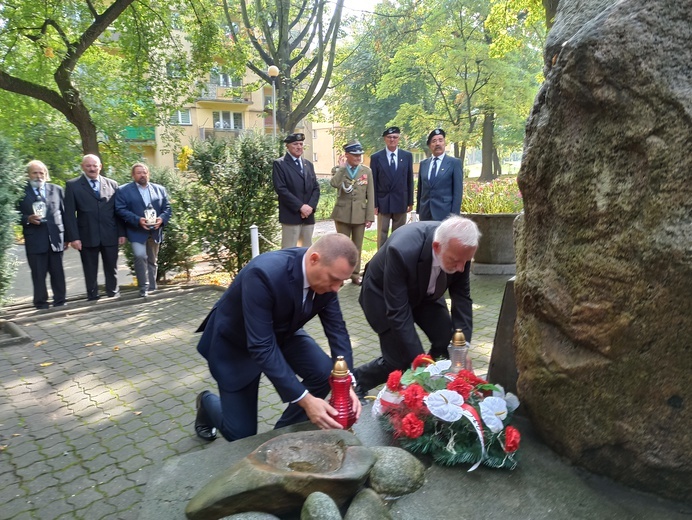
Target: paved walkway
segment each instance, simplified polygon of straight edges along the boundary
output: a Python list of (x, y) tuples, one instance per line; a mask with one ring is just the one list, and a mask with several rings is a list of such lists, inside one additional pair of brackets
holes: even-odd
[[(64, 311), (28, 311), (13, 321), (33, 339), (27, 344), (0, 347), (0, 520), (50, 519), (137, 519), (148, 479), (166, 459), (208, 447), (193, 432), (194, 398), (203, 389), (213, 389), (213, 381), (204, 362), (195, 349), (197, 339), (194, 330), (221, 294), (217, 287), (164, 289), (146, 301), (125, 291), (120, 301), (74, 302)], [(486, 372), (506, 276), (472, 276), (475, 322), (473, 361), (478, 372)], [(341, 303), (352, 340), (357, 364), (373, 359), (378, 350), (376, 337), (365, 321), (357, 301), (359, 288), (348, 283), (340, 292)], [(284, 407), (272, 387), (263, 381), (260, 391), (259, 432), (270, 430)], [(323, 346), (327, 345), (318, 319), (306, 328)]]

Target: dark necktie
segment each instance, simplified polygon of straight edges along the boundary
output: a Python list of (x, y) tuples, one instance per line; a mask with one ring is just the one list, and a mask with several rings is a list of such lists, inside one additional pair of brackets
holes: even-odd
[(300, 159), (295, 159), (295, 162), (302, 176), (303, 173), (303, 170), (302, 165)]
[(307, 316), (311, 314), (314, 296), (314, 292), (310, 287), (303, 303), (303, 308), (302, 310), (303, 316)]
[(436, 280), (435, 290), (433, 294), (439, 298), (443, 295), (447, 288), (447, 277), (444, 271), (440, 270), (440, 271)]
[(45, 199), (40, 190), (41, 189), (37, 189), (39, 188), (35, 189), (36, 197), (37, 195), (37, 200), (45, 201)]
[(396, 170), (395, 154), (393, 153), (391, 153), (390, 160), (390, 168), (392, 172), (395, 172)]
[(437, 171), (437, 163), (438, 159), (436, 156), (433, 160), (433, 161), (429, 176), (429, 181), (434, 181)]
[(94, 190), (95, 196), (98, 198), (100, 196), (99, 191), (97, 188), (96, 180), (92, 179), (90, 180), (92, 187), (93, 192)]

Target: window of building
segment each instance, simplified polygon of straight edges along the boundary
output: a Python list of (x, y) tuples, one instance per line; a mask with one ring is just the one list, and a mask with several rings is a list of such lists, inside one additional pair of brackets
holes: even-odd
[(242, 78), (221, 71), (217, 69), (212, 69), (210, 76), (210, 80), (212, 84), (218, 85), (222, 87), (242, 87)]
[(185, 109), (183, 110), (177, 110), (172, 113), (170, 119), (170, 124), (177, 125), (191, 125), (191, 114), (189, 109)]
[(313, 162), (318, 162), (318, 156), (316, 152), (314, 152), (313, 155)]
[(214, 128), (223, 130), (242, 129), (243, 127), (243, 118), (242, 113), (231, 112), (227, 111), (213, 111), (213, 120)]
[(317, 130), (313, 129), (312, 134), (312, 136), (313, 140), (317, 139), (318, 135), (318, 134)]

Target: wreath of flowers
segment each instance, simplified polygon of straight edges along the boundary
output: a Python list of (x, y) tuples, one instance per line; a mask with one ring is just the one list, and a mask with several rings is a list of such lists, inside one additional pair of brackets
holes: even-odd
[(386, 385), (379, 393), (374, 403), (372, 412), (375, 417), (379, 417), (384, 428), (392, 433), (402, 447), (413, 453), (431, 454), (436, 462), (446, 465), (472, 463), (470, 471), (474, 471), (481, 463), (490, 467), (513, 469), (517, 466), (520, 432), (510, 424), (512, 414), (520, 404), (518, 398), (498, 385), (491, 384), (465, 369), (457, 373), (450, 371), (451, 363), (448, 359), (436, 361), (423, 353), (415, 358), (411, 368), (403, 373), (399, 370), (390, 374)]

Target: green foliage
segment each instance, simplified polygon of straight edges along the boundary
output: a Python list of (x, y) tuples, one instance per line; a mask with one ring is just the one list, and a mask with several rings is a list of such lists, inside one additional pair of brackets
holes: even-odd
[[(81, 149), (71, 161), (77, 165), (82, 152), (101, 153), (105, 166), (123, 166), (133, 161), (121, 131), (127, 126), (150, 126), (166, 122), (171, 110), (178, 107), (192, 96), (190, 85), (209, 67), (220, 38), (218, 25), (209, 0), (174, 0), (164, 3), (151, 3), (138, 0), (113, 0), (95, 3), (78, 0), (44, 0), (39, 10), (31, 1), (0, 5), (0, 88), (13, 94), (4, 97), (26, 117), (5, 120), (11, 128), (7, 134), (20, 135), (29, 125), (54, 124), (61, 128), (59, 144), (63, 146), (63, 136), (68, 135), (72, 144), (79, 143)], [(22, 145), (22, 155), (52, 163), (49, 149), (37, 150)], [(22, 110), (21, 105), (30, 101), (32, 111)], [(32, 117), (40, 103), (40, 118)], [(185, 33), (174, 31), (176, 27), (185, 28)], [(60, 164), (69, 162), (61, 157)]]
[[(213, 264), (232, 274), (238, 272), (251, 258), (250, 225), (258, 225), (260, 234), (275, 243), (279, 228), (276, 198), (272, 182), (272, 167), (276, 154), (275, 144), (270, 136), (247, 132), (234, 140), (208, 140), (193, 144), (193, 154), (189, 162), (189, 169), (197, 180), (191, 202), (197, 216), (194, 222), (194, 233), (211, 257)], [(274, 248), (267, 241), (260, 239), (260, 252)]]
[(318, 206), (315, 215), (316, 220), (326, 220), (331, 219), (331, 215), (337, 198), (337, 192), (331, 185), (329, 179), (325, 179), (319, 178), (318, 182), (320, 190), (320, 197)]
[(5, 138), (0, 138), (0, 303), (4, 303), (16, 269), (16, 258), (9, 252), (15, 239), (14, 226), (19, 217), (15, 208), (26, 179), (24, 171), (20, 162)]
[(484, 213), (488, 214), (501, 213), (520, 213), (523, 209), (523, 200), (515, 176), (504, 176), (489, 182), (484, 182), (465, 180), (461, 208), (462, 213)]
[(525, 120), (538, 87), (541, 65), (540, 52), (544, 27), (535, 28), (532, 21), (536, 18), (512, 9), (502, 20), (504, 34), (510, 35), (520, 44), (503, 42), (502, 53), (493, 48), (494, 37), (500, 38), (499, 20), (500, 0), (491, 3), (480, 0), (423, 0), (418, 2), (382, 2), (375, 7), (375, 16), (361, 21), (354, 28), (353, 42), (342, 50), (343, 63), (339, 69), (330, 105), (342, 127), (351, 127), (367, 148), (372, 150), (382, 147), (381, 132), (389, 123), (399, 125), (405, 134), (401, 147), (425, 149), (425, 138), (431, 129), (440, 126), (447, 130), (447, 143), (454, 143), (461, 152), (468, 146), (480, 147), (482, 114), (492, 111), (495, 115), (495, 146), (508, 153), (521, 147)]

